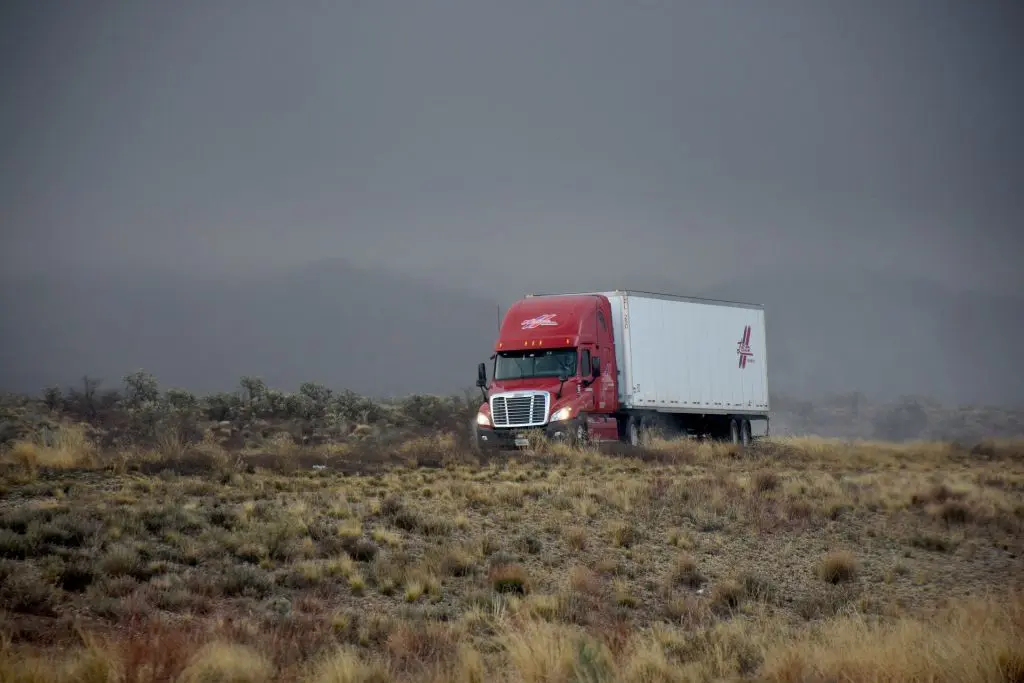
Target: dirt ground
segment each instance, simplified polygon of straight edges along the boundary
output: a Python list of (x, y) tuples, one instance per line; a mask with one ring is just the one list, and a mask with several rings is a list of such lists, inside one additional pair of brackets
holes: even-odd
[(841, 443), (807, 439), (765, 441), (744, 452), (725, 445), (661, 442), (633, 452), (602, 453), (561, 450), (476, 459), (442, 438), (421, 440), (388, 453), (298, 450), (287, 454), (195, 454), (171, 460), (49, 458), (24, 451), (8, 456), (0, 491), (0, 680), (620, 681), (1024, 680), (1024, 444), (1006, 443), (970, 448), (946, 444)]

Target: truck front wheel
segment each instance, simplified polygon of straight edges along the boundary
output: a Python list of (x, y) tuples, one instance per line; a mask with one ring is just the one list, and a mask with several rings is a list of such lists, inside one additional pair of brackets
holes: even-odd
[(570, 442), (572, 446), (579, 448), (586, 447), (589, 443), (589, 435), (588, 424), (586, 414), (581, 413), (574, 422), (570, 436)]
[(482, 450), (479, 439), (479, 427), (474, 418), (474, 420), (470, 422), (468, 444), (471, 452), (475, 454), (480, 454)]

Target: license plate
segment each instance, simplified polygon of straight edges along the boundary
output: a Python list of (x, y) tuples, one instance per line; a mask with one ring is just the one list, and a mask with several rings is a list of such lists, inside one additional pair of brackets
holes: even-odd
[(519, 436), (515, 438), (515, 445), (518, 447), (525, 447), (529, 445), (529, 441), (528, 438)]

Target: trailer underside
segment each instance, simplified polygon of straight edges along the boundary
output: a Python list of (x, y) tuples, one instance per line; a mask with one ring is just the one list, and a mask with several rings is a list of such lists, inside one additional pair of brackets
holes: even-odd
[[(769, 434), (769, 415), (761, 413), (706, 413), (668, 412), (644, 410), (626, 410), (616, 416), (618, 425), (618, 438), (623, 442), (638, 445), (650, 435), (669, 439), (680, 438), (700, 438), (748, 445), (754, 439)], [(763, 423), (763, 434), (753, 428), (754, 423)]]
[[(542, 436), (552, 440), (573, 443), (584, 441), (595, 444), (615, 442), (638, 446), (653, 437), (669, 439), (688, 438), (729, 442), (739, 445), (749, 445), (754, 440), (769, 435), (769, 415), (757, 413), (750, 414), (666, 412), (646, 410), (626, 410), (613, 415), (588, 415), (583, 419), (577, 418), (564, 422), (529, 428), (517, 428), (481, 429), (474, 424), (473, 439), (475, 446), (488, 448), (511, 449), (527, 448), (534, 438)], [(764, 423), (763, 435), (753, 428), (754, 423)]]

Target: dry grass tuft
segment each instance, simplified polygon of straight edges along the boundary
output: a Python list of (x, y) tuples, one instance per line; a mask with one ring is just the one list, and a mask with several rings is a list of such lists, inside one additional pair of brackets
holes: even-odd
[(32, 654), (23, 657), (13, 649), (9, 640), (0, 638), (0, 681), (16, 683), (113, 683), (124, 679), (125, 670), (122, 663), (114, 652), (101, 646), (87, 638), (84, 646), (55, 658)]
[(765, 493), (777, 490), (780, 486), (780, 480), (778, 476), (774, 471), (765, 469), (757, 472), (754, 476), (753, 485), (756, 492), (761, 493)]
[(712, 588), (710, 598), (710, 603), (713, 609), (720, 611), (729, 611), (736, 610), (746, 596), (746, 590), (744, 585), (732, 579), (715, 584)]
[(388, 636), (385, 646), (392, 667), (402, 671), (411, 671), (448, 662), (454, 658), (458, 649), (458, 635), (449, 626), (433, 623), (425, 624), (399, 624)]
[(460, 453), (455, 436), (450, 433), (440, 433), (417, 437), (401, 442), (396, 453), (412, 466), (423, 465), (437, 465), (446, 464), (460, 459)]
[(572, 567), (569, 573), (569, 585), (572, 590), (585, 595), (599, 595), (602, 591), (602, 583), (598, 575), (587, 567), (577, 566)]
[(673, 585), (681, 585), (695, 589), (700, 587), (707, 579), (698, 569), (696, 561), (689, 553), (682, 553), (675, 558), (669, 577), (669, 582)]
[(582, 527), (575, 526), (566, 529), (565, 536), (568, 547), (575, 552), (580, 552), (586, 549), (588, 536), (588, 532)]
[(634, 525), (628, 522), (620, 521), (616, 520), (610, 524), (610, 533), (614, 546), (628, 548), (638, 542), (639, 538), (639, 531)]
[(527, 683), (558, 683), (574, 681), (591, 681), (614, 680), (614, 662), (608, 649), (575, 628), (543, 622), (528, 622), (503, 634), (502, 644), (517, 679)]
[(274, 668), (264, 655), (253, 648), (238, 644), (224, 643), (209, 643), (201, 648), (193, 657), (178, 679), (182, 683), (216, 683), (229, 681), (233, 683), (263, 683), (274, 679)]
[(989, 600), (958, 604), (927, 619), (904, 617), (889, 623), (879, 623), (860, 615), (827, 622), (820, 631), (796, 634), (789, 640), (775, 643), (766, 653), (761, 680), (776, 683), (840, 680), (855, 683), (911, 681), (1006, 682), (1019, 681), (1024, 669), (1024, 601), (1019, 593), (1004, 604)]
[(365, 661), (354, 648), (346, 646), (323, 658), (312, 670), (307, 680), (311, 683), (390, 683), (394, 679), (387, 667), (379, 663)]
[(470, 551), (461, 547), (457, 547), (451, 549), (446, 552), (441, 562), (441, 571), (445, 574), (458, 577), (467, 576), (474, 572), (476, 568), (476, 559)]
[(79, 424), (61, 425), (57, 429), (38, 432), (33, 439), (14, 442), (10, 448), (2, 457), (1, 462), (13, 464), (34, 475), (41, 469), (66, 469), (95, 466), (98, 462), (98, 451), (88, 434), (85, 426)]
[(531, 586), (529, 575), (526, 569), (520, 565), (514, 564), (500, 564), (491, 568), (488, 577), (492, 588), (499, 593), (515, 593), (526, 594), (530, 592)]
[(821, 580), (832, 584), (836, 584), (851, 581), (857, 576), (858, 564), (856, 557), (848, 551), (833, 551), (826, 555), (818, 565), (818, 575)]

